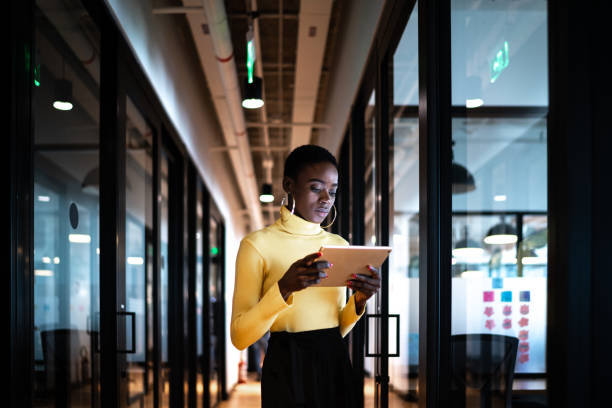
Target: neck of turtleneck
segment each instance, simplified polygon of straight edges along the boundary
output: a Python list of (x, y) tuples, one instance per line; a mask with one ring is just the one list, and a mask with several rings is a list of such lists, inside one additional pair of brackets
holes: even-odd
[(291, 213), (285, 206), (281, 206), (281, 216), (277, 223), (282, 229), (288, 232), (293, 234), (304, 235), (316, 235), (322, 232), (322, 229), (319, 224), (308, 221), (296, 215)]

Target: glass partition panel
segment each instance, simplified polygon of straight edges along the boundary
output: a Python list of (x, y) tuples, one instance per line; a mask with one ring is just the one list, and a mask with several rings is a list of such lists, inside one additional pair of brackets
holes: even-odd
[(212, 217), (209, 218), (210, 228), (209, 236), (210, 242), (209, 289), (210, 297), (209, 301), (210, 319), (210, 359), (209, 376), (210, 406), (213, 406), (221, 400), (220, 371), (222, 362), (220, 357), (221, 353), (220, 348), (226, 346), (219, 341), (220, 337), (220, 331), (225, 329), (221, 327), (222, 317), (219, 315), (224, 311), (220, 308), (222, 299), (220, 280), (222, 273), (220, 269), (221, 264), (218, 235), (219, 234), (217, 221)]
[(161, 176), (161, 191), (160, 214), (161, 223), (160, 228), (160, 287), (159, 291), (160, 295), (160, 328), (161, 350), (160, 378), (161, 390), (161, 407), (169, 407), (170, 387), (170, 381), (169, 336), (169, 261), (168, 257), (169, 253), (169, 186), (168, 182), (169, 168), (169, 160), (165, 153), (162, 153), (160, 168)]
[(389, 240), (393, 249), (389, 259), (389, 315), (399, 315), (399, 337), (395, 319), (389, 320), (389, 352), (394, 355), (399, 350), (399, 356), (389, 358), (389, 368), (390, 386), (389, 405), (393, 407), (416, 406), (418, 395), (419, 331), (419, 136), (418, 103), (418, 12), (416, 4), (393, 55), (391, 71), (393, 80), (390, 84), (390, 99), (392, 103), (390, 123), (389, 203)]
[(100, 407), (99, 315), (99, 125), (100, 35), (94, 22), (79, 1), (65, 2), (35, 1), (35, 71), (32, 106), (34, 138), (33, 168), (34, 218), (34, 288), (34, 338), (33, 407)]
[[(376, 245), (377, 241), (376, 216), (377, 205), (376, 194), (376, 124), (376, 94), (373, 90), (364, 109), (365, 153), (364, 162), (365, 170), (364, 175), (365, 195), (364, 216), (365, 220), (364, 233), (365, 245), (372, 246)], [(364, 406), (369, 407), (378, 407), (378, 399), (380, 391), (375, 379), (379, 369), (379, 362), (377, 358), (371, 357), (365, 357), (364, 364)], [(366, 353), (374, 354), (380, 352), (379, 348), (380, 318), (367, 319), (367, 314), (375, 314), (380, 312), (380, 299), (378, 294), (367, 302), (365, 318), (367, 325), (367, 346)]]
[(208, 334), (203, 332), (203, 316), (205, 296), (204, 286), (206, 283), (204, 280), (205, 276), (204, 269), (204, 223), (203, 191), (202, 186), (198, 181), (196, 209), (196, 300), (196, 320), (197, 354), (196, 388), (197, 396), (197, 408), (204, 407), (204, 363), (206, 360), (204, 356), (204, 336)]
[(126, 355), (128, 367), (127, 371), (128, 381), (128, 406), (153, 407), (153, 390), (152, 373), (153, 367), (152, 320), (150, 316), (153, 312), (151, 300), (152, 290), (152, 258), (147, 255), (147, 248), (152, 251), (153, 216), (152, 211), (153, 200), (152, 179), (152, 131), (140, 110), (134, 104), (128, 96), (126, 102), (126, 221), (125, 225), (126, 245), (126, 274), (125, 278), (127, 311), (135, 313), (136, 332), (132, 334), (129, 329), (126, 343), (129, 348), (134, 340), (135, 352)]
[(539, 399), (538, 390), (544, 394), (547, 276), (546, 270), (547, 236), (547, 121), (548, 82), (547, 49), (547, 3), (539, 0), (483, 2), (475, 0), (451, 0), (452, 82), (453, 117), (452, 122), (453, 157), (452, 168), (452, 321), (451, 344), (453, 405), (469, 407), (509, 404), (527, 387), (531, 398)]

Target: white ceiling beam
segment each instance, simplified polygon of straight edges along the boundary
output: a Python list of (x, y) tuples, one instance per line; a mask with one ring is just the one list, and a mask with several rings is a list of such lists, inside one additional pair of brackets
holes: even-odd
[[(333, 0), (310, 0), (301, 2), (300, 9), (298, 27), (297, 56), (295, 76), (292, 123), (313, 123), (326, 44)], [(304, 125), (292, 126), (291, 141), (291, 150), (301, 145), (310, 143), (312, 126)]]

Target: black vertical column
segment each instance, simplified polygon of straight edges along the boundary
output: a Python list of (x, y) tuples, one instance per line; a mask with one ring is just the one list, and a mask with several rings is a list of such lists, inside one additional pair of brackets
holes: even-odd
[(100, 276), (100, 294), (101, 406), (121, 407), (127, 405), (127, 385), (125, 379), (125, 354), (118, 354), (119, 343), (124, 349), (125, 325), (119, 326), (119, 322), (125, 324), (125, 319), (118, 319), (118, 312), (125, 311), (125, 161), (125, 97), (120, 96), (118, 61), (118, 32), (105, 17), (105, 24), (102, 29), (101, 42), (100, 109)]
[(611, 198), (612, 146), (609, 116), (611, 94), (608, 67), (602, 63), (602, 53), (609, 48), (609, 26), (603, 2), (551, 1), (548, 3), (549, 75), (548, 168), (549, 251), (548, 280), (547, 365), (549, 406), (560, 407), (585, 406), (602, 406), (609, 402), (609, 385), (612, 381), (610, 369), (612, 363), (609, 342), (611, 336), (612, 306), (609, 295), (612, 284), (612, 260), (610, 256), (612, 223)]
[(419, 346), (419, 395), (421, 407), (449, 407), (448, 394), (450, 378), (451, 254), (451, 117), (450, 0), (420, 2), (418, 7), (419, 53), (419, 105), (420, 215)]
[[(389, 208), (389, 174), (389, 120), (390, 100), (388, 96), (389, 83), (388, 60), (388, 53), (378, 59), (377, 67), (376, 104), (377, 109), (376, 148), (376, 196), (382, 198), (376, 202), (376, 233), (381, 246), (388, 246), (390, 242), (389, 237)], [(381, 288), (379, 294), (381, 298), (380, 323), (381, 332), (380, 361), (380, 378), (376, 379), (380, 386), (380, 407), (387, 408), (389, 403), (389, 341), (389, 263), (385, 262), (381, 267), (382, 277)]]
[(10, 209), (5, 215), (4, 229), (7, 233), (10, 242), (6, 249), (9, 253), (10, 271), (4, 274), (5, 299), (10, 299), (10, 304), (6, 311), (10, 345), (5, 350), (5, 361), (9, 362), (8, 400), (11, 407), (31, 406), (32, 401), (33, 355), (34, 300), (33, 295), (34, 280), (33, 265), (33, 130), (31, 116), (34, 56), (33, 1), (12, 1), (7, 3), (8, 13), (4, 13), (3, 21), (8, 40), (9, 50), (10, 76), (5, 89), (10, 97), (9, 109), (5, 111), (5, 123), (9, 124), (10, 132), (4, 152), (5, 184), (5, 203), (9, 203)]
[(169, 344), (168, 350), (171, 369), (170, 376), (170, 405), (173, 408), (184, 406), (184, 389), (183, 385), (184, 377), (184, 350), (185, 340), (184, 329), (185, 325), (184, 314), (184, 247), (185, 185), (185, 173), (183, 160), (180, 154), (172, 143), (170, 136), (165, 134), (166, 147), (169, 160), (168, 178), (169, 220), (168, 228), (169, 240), (168, 282), (169, 286), (168, 314)]

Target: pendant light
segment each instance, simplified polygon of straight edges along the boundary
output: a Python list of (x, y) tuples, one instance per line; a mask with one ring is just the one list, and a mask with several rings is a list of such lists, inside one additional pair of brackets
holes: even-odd
[(483, 240), (485, 244), (492, 245), (502, 245), (515, 244), (518, 240), (516, 228), (511, 225), (506, 223), (505, 223), (503, 216), (501, 222), (495, 225), (488, 230), (487, 234)]
[(245, 79), (245, 91), (244, 98), (242, 102), (242, 106), (247, 109), (256, 109), (261, 108), (264, 104), (262, 97), (262, 78), (254, 76), (252, 78), (252, 82), (249, 82), (249, 78)]
[(470, 258), (477, 258), (483, 256), (484, 250), (479, 242), (468, 238), (468, 230), (466, 225), (464, 228), (464, 237), (456, 243), (455, 247), (452, 251), (453, 257), (460, 258), (464, 260), (468, 260)]
[(247, 109), (256, 109), (261, 107), (265, 104), (262, 98), (262, 79), (253, 75), (256, 56), (253, 29), (252, 23), (250, 25), (246, 36), (247, 42), (247, 77), (245, 81), (244, 97), (242, 102), (242, 106)]
[(270, 203), (274, 201), (274, 197), (273, 192), (272, 185), (268, 183), (264, 183), (262, 187), (262, 191), (259, 197), (261, 203)]
[(72, 110), (73, 106), (72, 99), (72, 85), (71, 81), (65, 79), (65, 63), (66, 62), (62, 61), (62, 79), (57, 79), (55, 82), (53, 107), (58, 110), (64, 111), (68, 111)]
[[(454, 161), (454, 148), (452, 154), (452, 167), (451, 172), (452, 182), (452, 194), (460, 194), (470, 192), (476, 189), (475, 181), (473, 176), (467, 169), (467, 168), (459, 164)], [(455, 142), (453, 140), (452, 145), (454, 146)]]

